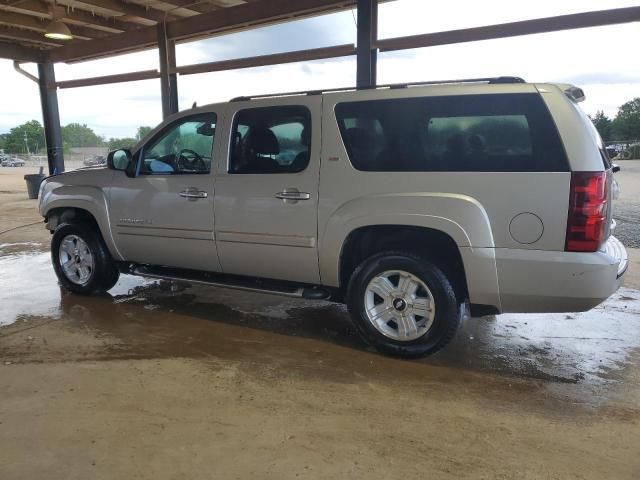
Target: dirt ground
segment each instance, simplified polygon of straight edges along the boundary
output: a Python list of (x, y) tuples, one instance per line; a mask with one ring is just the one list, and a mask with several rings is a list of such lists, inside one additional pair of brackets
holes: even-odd
[[(402, 361), (378, 355), (360, 342), (343, 307), (331, 303), (299, 301), (204, 287), (179, 285), (125, 276), (107, 296), (86, 298), (65, 293), (57, 286), (47, 252), (49, 237), (35, 211), (35, 201), (26, 199), (22, 169), (0, 168), (0, 479), (293, 479), (297, 478), (572, 479), (640, 479), (640, 251), (629, 249), (633, 260), (624, 288), (595, 310), (581, 314), (541, 315), (506, 315), (467, 320), (448, 349), (424, 361)], [(640, 162), (625, 162), (619, 177), (623, 192), (625, 244), (637, 234), (634, 218), (640, 210)]]

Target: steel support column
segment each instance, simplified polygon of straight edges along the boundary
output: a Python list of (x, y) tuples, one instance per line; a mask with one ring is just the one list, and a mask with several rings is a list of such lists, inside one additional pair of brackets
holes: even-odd
[(357, 79), (356, 84), (358, 88), (364, 88), (376, 86), (377, 76), (377, 51), (374, 45), (377, 39), (378, 11), (378, 0), (358, 0), (357, 5)]
[(175, 48), (175, 41), (167, 38), (164, 24), (160, 23), (157, 26), (158, 46), (160, 70), (161, 94), (163, 119), (174, 113), (178, 112), (177, 74), (175, 72), (176, 63)]
[(44, 126), (47, 151), (49, 174), (60, 173), (64, 171), (64, 167), (63, 146), (61, 132), (56, 86), (54, 67), (53, 63), (38, 63), (39, 83), (41, 106)]

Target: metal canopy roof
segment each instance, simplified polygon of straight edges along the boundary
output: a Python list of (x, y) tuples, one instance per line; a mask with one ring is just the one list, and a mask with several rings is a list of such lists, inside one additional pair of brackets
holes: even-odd
[[(73, 62), (103, 57), (120, 53), (136, 51), (156, 46), (158, 41), (158, 25), (166, 29), (166, 39), (181, 41), (190, 40), (303, 17), (334, 12), (354, 7), (357, 0), (114, 0), (56, 0), (55, 10), (53, 0), (0, 0), (0, 57), (23, 61)], [(71, 41), (47, 39), (44, 34), (55, 13), (69, 28), (74, 36)]]

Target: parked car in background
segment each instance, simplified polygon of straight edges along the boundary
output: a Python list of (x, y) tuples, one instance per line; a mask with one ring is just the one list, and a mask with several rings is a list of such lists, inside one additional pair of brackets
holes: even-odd
[(248, 97), (180, 112), (168, 118), (131, 151), (122, 149), (108, 154), (108, 168), (83, 169), (49, 177), (41, 185), (39, 210), (52, 234), (52, 261), (60, 283), (74, 293), (89, 294), (109, 290), (117, 282), (120, 272), (312, 299), (326, 299), (346, 303), (362, 339), (385, 353), (407, 357), (427, 356), (450, 342), (466, 309), (476, 316), (506, 312), (568, 312), (589, 310), (614, 293), (620, 285), (628, 264), (626, 250), (612, 234), (612, 185), (614, 172), (597, 131), (577, 103), (585, 99), (581, 89), (565, 84), (531, 84), (513, 76), (427, 85)]
[(106, 165), (106, 157), (105, 157), (101, 155), (97, 155), (86, 158), (83, 162), (85, 166), (93, 166)]
[(20, 167), (25, 166), (26, 162), (18, 157), (8, 157), (8, 156), (3, 159), (2, 158), (1, 165), (3, 167)]

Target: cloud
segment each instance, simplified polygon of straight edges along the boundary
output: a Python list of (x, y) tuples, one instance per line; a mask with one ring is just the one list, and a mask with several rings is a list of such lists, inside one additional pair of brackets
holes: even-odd
[(206, 62), (271, 54), (285, 52), (293, 50), (301, 50), (356, 42), (356, 28), (350, 11), (260, 28), (178, 45), (176, 51), (180, 66), (190, 63)]

